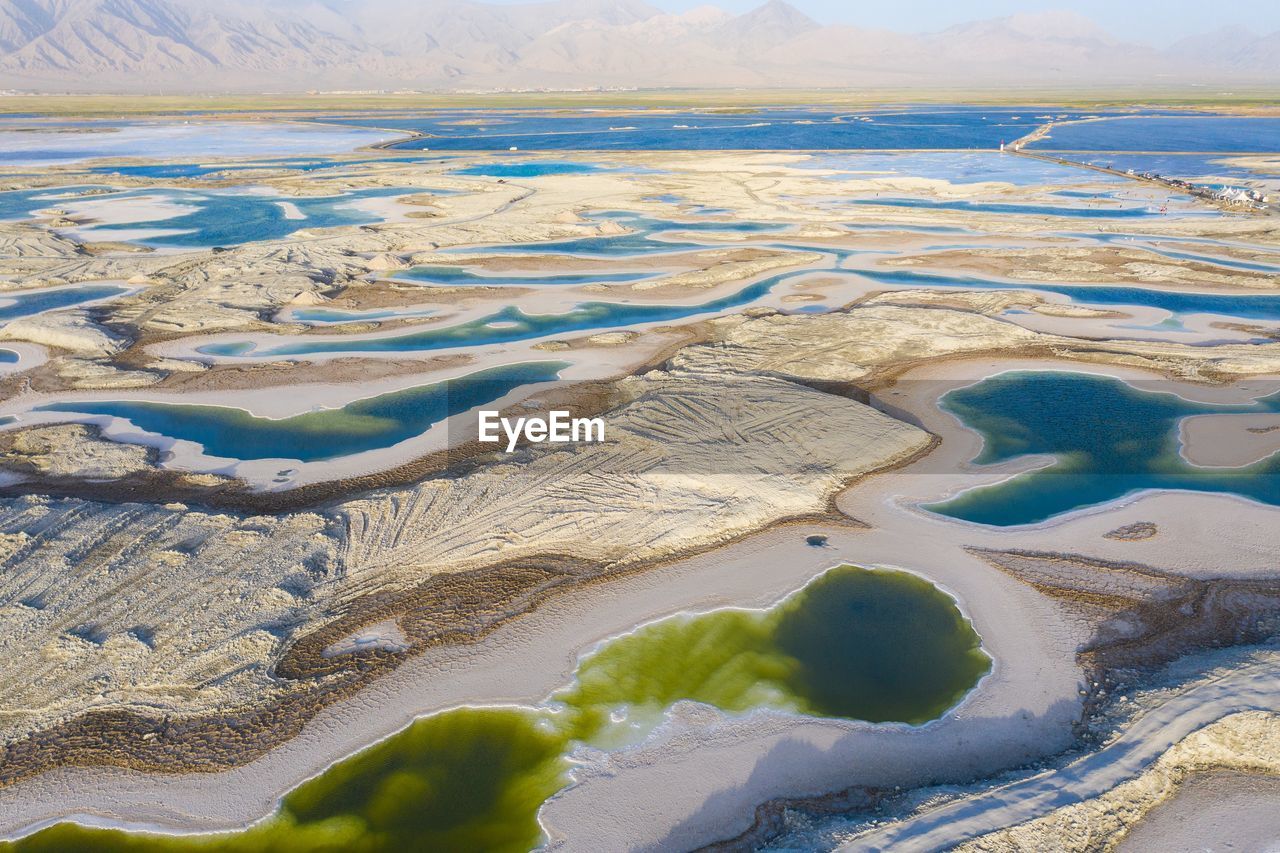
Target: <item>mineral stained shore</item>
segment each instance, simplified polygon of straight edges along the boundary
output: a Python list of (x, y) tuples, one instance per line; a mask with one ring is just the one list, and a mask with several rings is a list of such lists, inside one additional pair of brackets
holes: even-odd
[[(979, 435), (937, 405), (944, 393), (1014, 369), (1088, 372), (1209, 402), (1240, 404), (1280, 389), (1280, 312), (1144, 300), (1141, 293), (1280, 298), (1280, 218), (1229, 211), (1084, 169), (1039, 183), (928, 178), (838, 165), (804, 153), (575, 153), (582, 169), (486, 176), (494, 155), (407, 159), (367, 150), (310, 173), (272, 165), (177, 179), (32, 168), (5, 177), (5, 190), (42, 193), (0, 227), (0, 299), (108, 283), (114, 290), (7, 320), (0, 337), (0, 515), (0, 834), (14, 838), (63, 819), (173, 832), (233, 829), (263, 818), (297, 784), (422, 715), (464, 705), (534, 705), (571, 680), (578, 658), (606, 639), (675, 613), (770, 605), (838, 564), (904, 569), (939, 585), (976, 629), (993, 668), (959, 704), (925, 726), (883, 725), (765, 710), (741, 714), (683, 701), (639, 744), (577, 753), (572, 783), (541, 808), (548, 845), (565, 850), (765, 845), (1085, 849), (1215, 831), (1210, 817), (1183, 828), (1170, 816), (1178, 803), (1245, 804), (1258, 775), (1280, 773), (1280, 687), (1267, 663), (1280, 597), (1274, 507), (1224, 494), (1150, 491), (1017, 528), (962, 523), (923, 507), (1044, 465), (1036, 456), (983, 467)], [(509, 456), (475, 442), (474, 412), (454, 413), (409, 439), (315, 460), (215, 456), (188, 435), (140, 430), (126, 419), (76, 411), (101, 403), (222, 408), (273, 420), (342, 409), (342, 429), (360, 429), (363, 402), (504, 365), (555, 361), (559, 379), (495, 393), (493, 407), (524, 414), (560, 407), (606, 420), (603, 444), (525, 445)], [(292, 233), (275, 239), (165, 245), (176, 189), (276, 199)], [(1189, 464), (1247, 472), (1276, 453), (1275, 415), (1198, 415), (1168, 438)], [(314, 225), (291, 199), (371, 192), (357, 202), (361, 224)], [(300, 440), (324, 441), (325, 417), (309, 420)], [(1067, 798), (1036, 793), (1045, 778)]]

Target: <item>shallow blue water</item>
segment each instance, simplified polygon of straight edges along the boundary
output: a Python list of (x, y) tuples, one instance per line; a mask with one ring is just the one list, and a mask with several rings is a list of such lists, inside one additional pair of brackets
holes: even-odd
[(1280, 273), (1280, 265), (1254, 261), (1248, 261), (1219, 256), (1166, 248), (1160, 244), (1164, 242), (1217, 246), (1239, 245), (1245, 248), (1251, 248), (1246, 244), (1233, 244), (1228, 241), (1220, 241), (1206, 238), (1157, 236), (1149, 235), (1097, 232), (1066, 234), (1062, 235), (1147, 251), (1166, 257), (1204, 263), (1225, 268), (1259, 272)]
[[(491, 255), (501, 254), (534, 255), (557, 254), (602, 258), (643, 256), (706, 249), (706, 244), (672, 239), (662, 239), (651, 232), (613, 236), (590, 237), (531, 243), (507, 244), (445, 250), (457, 253)], [(723, 230), (734, 230), (726, 226)]]
[(1072, 124), (1055, 127), (1049, 136), (1032, 144), (1030, 148), (1042, 150), (1162, 152), (1280, 152), (1280, 118), (1265, 116), (1246, 117), (1198, 115), (1183, 117), (1149, 116)]
[(960, 234), (978, 234), (983, 233), (966, 228), (957, 226), (925, 225), (913, 225), (894, 223), (842, 223), (842, 227), (851, 231), (867, 231), (871, 232), (900, 231), (913, 233)]
[(555, 380), (567, 362), (535, 362), (491, 368), (454, 379), (354, 401), (339, 409), (315, 411), (280, 419), (258, 417), (235, 407), (123, 401), (54, 403), (38, 407), (35, 411), (72, 413), (125, 419), (141, 431), (199, 444), (208, 456), (239, 460), (284, 459), (310, 463), (388, 447), (418, 436), (446, 418), (495, 401), (523, 385)]
[[(865, 198), (851, 199), (847, 203), (858, 205), (915, 208), (938, 210), (951, 210), (1028, 215), (1042, 215), (1075, 218), (1127, 218), (1161, 216), (1160, 210), (1141, 206), (1118, 206), (1092, 207), (1046, 205), (1015, 203), (980, 202), (964, 200), (938, 200), (906, 197), (896, 198), (885, 197), (870, 199)], [(1206, 211), (1203, 215), (1216, 215), (1216, 211)]]
[(368, 322), (396, 318), (424, 317), (436, 313), (434, 309), (396, 309), (361, 311), (348, 311), (326, 308), (312, 308), (308, 309), (293, 309), (289, 315), (291, 321), (307, 324), (336, 324), (354, 322)]
[[(794, 164), (795, 168), (835, 169), (853, 172), (885, 173), (895, 176), (920, 177), (954, 183), (1000, 182), (1023, 186), (1081, 183), (1118, 183), (1124, 180), (1120, 177), (1031, 158), (988, 151), (894, 153), (863, 152), (815, 155), (806, 162)], [(837, 177), (842, 180), (864, 180), (884, 175), (870, 174), (850, 174)]]
[(911, 286), (934, 288), (952, 287), (971, 289), (1024, 290), (1062, 294), (1079, 303), (1115, 306), (1144, 306), (1165, 310), (1177, 315), (1205, 313), (1220, 314), (1246, 319), (1267, 320), (1280, 320), (1280, 294), (1256, 294), (1242, 295), (1169, 291), (1134, 287), (1095, 285), (1068, 285), (1031, 282), (1006, 282), (972, 277), (937, 275), (906, 270), (858, 271), (865, 277), (894, 287)]
[(387, 139), (391, 134), (381, 131), (308, 122), (201, 122), (104, 120), (33, 122), (0, 120), (0, 162), (31, 167), (99, 158), (136, 157), (154, 159), (241, 157), (336, 154)]
[[(136, 241), (148, 245), (192, 248), (237, 245), (253, 241), (283, 238), (301, 229), (365, 224), (380, 221), (380, 217), (351, 206), (353, 202), (364, 199), (400, 196), (423, 191), (413, 188), (379, 187), (349, 191), (341, 195), (321, 197), (280, 196), (222, 190), (199, 191), (175, 189), (137, 190), (110, 196), (111, 200), (153, 198), (197, 209), (147, 221), (91, 225), (80, 232), (84, 238), (98, 240), (116, 239), (114, 234), (145, 230), (159, 230), (175, 232), (145, 237)], [(305, 218), (289, 219), (281, 203), (293, 204)]]
[(476, 320), (444, 327), (433, 327), (410, 333), (368, 340), (342, 339), (291, 342), (258, 349), (250, 342), (231, 342), (205, 345), (197, 349), (201, 354), (228, 357), (246, 356), (263, 357), (292, 356), (350, 352), (419, 352), (455, 347), (507, 343), (554, 335), (684, 319), (698, 314), (719, 312), (751, 303), (762, 297), (780, 282), (803, 273), (791, 272), (764, 279), (729, 295), (696, 305), (642, 305), (583, 301), (564, 313), (528, 315), (517, 307), (511, 306)]
[(1142, 173), (1151, 172), (1165, 177), (1186, 180), (1214, 190), (1249, 188), (1267, 190), (1267, 182), (1280, 177), (1280, 168), (1247, 167), (1230, 163), (1230, 155), (1214, 154), (1147, 153), (1124, 152), (1067, 152), (1057, 156), (1087, 164)]
[(1258, 262), (1247, 261), (1169, 249), (1153, 245), (1142, 247), (1146, 250), (1169, 258), (1199, 262), (1236, 270), (1275, 273), (1280, 273), (1280, 266)]
[(6, 349), (0, 349), (0, 364), (11, 364), (19, 362), (19, 353)]
[[(613, 149), (658, 150), (702, 150), (939, 149), (994, 148), (1025, 135), (1042, 123), (1043, 108), (946, 106), (883, 108), (854, 111), (825, 108), (764, 108), (743, 113), (718, 113), (703, 111), (634, 110), (622, 114), (559, 110), (426, 112), (406, 117), (350, 117), (336, 120), (349, 125), (376, 124), (381, 127), (416, 131), (427, 135), (400, 143), (394, 147), (439, 150), (504, 150), (514, 146), (522, 150), (590, 150)], [(479, 126), (456, 124), (468, 118), (482, 118), (494, 123)]]
[(945, 394), (940, 405), (983, 436), (984, 446), (975, 463), (995, 464), (1035, 454), (1052, 454), (1057, 460), (1049, 466), (994, 485), (969, 490), (952, 499), (925, 507), (934, 512), (970, 522), (999, 526), (1037, 523), (1074, 510), (1094, 506), (1152, 489), (1234, 493), (1271, 505), (1280, 505), (1280, 455), (1240, 469), (1209, 469), (1192, 466), (1179, 455), (1178, 424), (1183, 417), (1199, 414), (1280, 412), (1280, 392), (1249, 405), (1219, 406), (1191, 402), (1169, 392), (1165, 382), (1141, 383), (1141, 389), (1108, 377), (1068, 372), (1020, 372), (1003, 374)]
[(64, 160), (71, 161), (92, 159), (100, 155), (97, 151), (87, 148), (56, 147), (30, 148), (19, 150), (6, 149), (0, 148), (0, 163), (4, 163), (19, 166), (30, 166), (54, 164)]
[[(1053, 193), (1055, 195), (1069, 198), (1088, 199), (1117, 199), (1117, 192), (1106, 192), (1071, 190), (1061, 190)], [(1122, 180), (1117, 177), (1116, 180)]]
[(659, 219), (623, 211), (606, 211), (586, 217), (590, 221), (612, 221), (624, 226), (631, 233), (550, 241), (452, 249), (446, 251), (472, 254), (563, 254), (593, 257), (640, 256), (708, 248), (706, 244), (662, 238), (662, 234), (669, 232), (708, 233), (727, 232), (752, 234), (787, 229), (790, 225), (747, 221), (682, 221)]
[[(562, 313), (529, 315), (512, 306), (473, 321), (371, 340), (338, 339), (290, 342), (259, 349), (249, 342), (228, 342), (200, 347), (201, 354), (228, 357), (279, 357), (345, 352), (410, 352), (514, 342), (555, 335), (678, 320), (705, 313), (718, 313), (755, 302), (784, 280), (813, 271), (807, 270), (779, 274), (762, 280), (735, 293), (697, 305), (640, 305), (585, 301)], [(1019, 289), (1059, 293), (1083, 303), (1106, 305), (1136, 305), (1160, 308), (1179, 315), (1195, 313), (1220, 313), (1247, 319), (1280, 320), (1280, 295), (1229, 295), (1159, 291), (1142, 288), (1005, 282), (985, 279), (935, 275), (907, 270), (859, 270), (856, 274), (894, 287), (950, 287), (980, 289)], [(830, 253), (834, 272), (842, 260), (858, 253), (851, 251)]]
[(76, 305), (125, 293), (129, 288), (117, 285), (83, 285), (74, 287), (64, 287), (53, 290), (24, 293), (11, 293), (0, 295), (0, 322), (37, 314), (47, 311)]
[(484, 163), (453, 170), (454, 174), (503, 178), (525, 178), (547, 176), (585, 174), (604, 171), (603, 167), (595, 164), (565, 161)]
[(224, 164), (170, 163), (90, 167), (84, 171), (93, 174), (164, 179), (171, 178), (183, 179), (204, 177), (213, 174), (257, 169), (288, 168), (300, 171), (311, 171), (322, 167), (322, 161), (305, 160), (294, 163), (286, 161), (264, 162), (249, 164)]
[(1131, 169), (1138, 173), (1148, 172), (1200, 182), (1215, 178), (1242, 181), (1256, 180), (1267, 177), (1276, 177), (1276, 172), (1261, 172), (1226, 162), (1229, 158), (1221, 154), (1143, 153), (1126, 152), (1104, 153), (1084, 152), (1063, 154), (1065, 158), (1091, 165), (1124, 170)]
[(9, 191), (0, 193), (0, 221), (9, 221), (27, 219), (37, 210), (59, 207), (63, 204), (81, 200), (73, 194), (91, 189), (105, 189), (105, 187), (76, 185), (63, 187)]
[(0, 193), (0, 220), (8, 221), (28, 218), (34, 210), (55, 206), (55, 201), (45, 200), (53, 191), (46, 189), (39, 190), (24, 190), (4, 192)]
[(334, 161), (330, 159), (300, 158), (287, 158), (246, 163), (166, 163), (135, 165), (97, 166), (83, 170), (91, 174), (131, 176), (163, 179), (170, 178), (201, 178), (226, 172), (234, 176), (234, 172), (267, 169), (283, 169), (302, 172), (312, 172), (331, 168), (335, 169), (385, 163), (411, 163), (442, 162), (454, 157), (421, 155)]
[(656, 276), (652, 271), (605, 273), (607, 272), (515, 275), (503, 273), (482, 273), (463, 266), (432, 266), (415, 267), (395, 275), (393, 279), (412, 281), (416, 283), (447, 286), (519, 286), (524, 287), (539, 286), (576, 285), (593, 283), (632, 282)]

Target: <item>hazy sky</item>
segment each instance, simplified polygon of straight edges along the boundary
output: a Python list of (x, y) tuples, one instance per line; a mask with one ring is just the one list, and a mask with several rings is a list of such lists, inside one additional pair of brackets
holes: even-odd
[[(941, 29), (952, 24), (983, 18), (1004, 16), (1020, 11), (1070, 9), (1088, 16), (1113, 33), (1127, 40), (1163, 44), (1200, 32), (1206, 32), (1228, 25), (1237, 25), (1267, 33), (1280, 30), (1280, 3), (1275, 0), (891, 0), (789, 0), (792, 4), (822, 23), (845, 23), (888, 28), (903, 31), (928, 31)], [(650, 0), (654, 5), (673, 10), (681, 10), (710, 3), (736, 12), (745, 11), (760, 4), (764, 0)]]

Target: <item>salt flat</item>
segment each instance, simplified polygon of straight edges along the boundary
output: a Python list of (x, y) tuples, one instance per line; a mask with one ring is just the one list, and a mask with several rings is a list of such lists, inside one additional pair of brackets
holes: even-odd
[[(907, 569), (951, 593), (996, 664), (958, 707), (922, 727), (797, 716), (763, 708), (742, 715), (676, 702), (660, 730), (633, 748), (578, 752), (572, 782), (540, 812), (552, 849), (691, 847), (749, 833), (763, 803), (818, 809), (832, 791), (955, 784), (978, 805), (964, 833), (973, 838), (1055, 816), (1034, 797), (1001, 801), (982, 780), (1028, 763), (1070, 776), (1070, 748), (1098, 767), (1071, 790), (1079, 802), (1100, 801), (1160, 763), (1194, 719), (1152, 687), (1152, 722), (1121, 730), (1141, 748), (1121, 762), (1081, 739), (1108, 701), (1100, 686), (1122, 669), (1107, 637), (1159, 617), (1198, 639), (1183, 648), (1140, 634), (1143, 675), (1241, 627), (1210, 608), (1206, 627), (1132, 588), (1243, 597), (1235, 612), (1264, 625), (1274, 579), (1274, 507), (1226, 494), (1147, 491), (1010, 529), (957, 521), (927, 508), (964, 490), (1017, 478), (1043, 458), (979, 466), (980, 435), (937, 405), (946, 392), (1012, 370), (1079, 371), (1133, 383), (1157, 381), (1194, 401), (1248, 401), (1280, 377), (1279, 313), (1255, 298), (1276, 294), (1280, 231), (1274, 216), (1219, 208), (1121, 177), (994, 152), (834, 158), (807, 152), (635, 151), (519, 156), (363, 150), (308, 165), (225, 161), (173, 176), (32, 166), (5, 178), (7, 189), (67, 190), (0, 223), (0, 290), (16, 299), (112, 282), (121, 290), (84, 303), (36, 307), (0, 328), (18, 358), (0, 374), (0, 649), (10, 663), (0, 670), (0, 835), (15, 836), (63, 819), (183, 832), (240, 827), (262, 818), (296, 784), (423, 715), (468, 705), (538, 705), (571, 678), (577, 658), (600, 642), (672, 613), (772, 603), (838, 563)], [(139, 429), (126, 406), (190, 407), (275, 421), (328, 412), (374, 434), (398, 414), (360, 415), (354, 404), (487, 371), (537, 362), (559, 364), (557, 381), (518, 383), (411, 436), (331, 457), (254, 456), (249, 432), (211, 455), (194, 435)], [(473, 442), (476, 408), (528, 413), (562, 406), (605, 419), (606, 442), (496, 453)], [(1183, 421), (1183, 454), (1197, 465), (1247, 464), (1268, 454), (1266, 423)], [(1271, 708), (1243, 663), (1193, 721), (1228, 727), (1240, 702)], [(926, 843), (942, 812), (902, 810), (886, 833)], [(209, 233), (191, 244), (162, 244), (164, 222), (192, 214)], [(240, 216), (264, 216), (262, 236), (215, 228), (241, 199)], [(323, 220), (324, 200), (352, 197), (359, 221)], [(437, 266), (462, 273), (452, 278), (408, 273)], [(301, 441), (326, 442), (323, 428), (306, 425)], [(315, 309), (332, 311), (331, 323), (302, 321)], [(119, 193), (68, 189), (106, 182)], [(76, 411), (109, 404), (125, 415)]]

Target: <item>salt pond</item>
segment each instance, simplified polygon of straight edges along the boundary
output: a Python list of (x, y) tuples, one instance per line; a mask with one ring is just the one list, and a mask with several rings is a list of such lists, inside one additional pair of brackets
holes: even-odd
[(157, 159), (239, 157), (299, 154), (336, 154), (392, 139), (394, 135), (383, 131), (306, 122), (102, 121), (54, 121), (23, 119), (1, 119), (0, 124), (0, 163), (11, 166), (41, 166), (112, 157)]
[(382, 222), (387, 217), (364, 204), (370, 201), (422, 192), (411, 188), (378, 187), (353, 190), (332, 196), (289, 196), (267, 191), (223, 190), (196, 191), (171, 188), (138, 190), (74, 199), (63, 199), (59, 204), (73, 216), (95, 220), (72, 230), (79, 239), (94, 241), (129, 240), (155, 246), (190, 248), (237, 245), (253, 241), (279, 239), (300, 230)]
[(570, 755), (580, 745), (611, 749), (646, 737), (674, 703), (693, 700), (737, 715), (763, 709), (860, 720), (920, 724), (943, 715), (992, 668), (977, 635), (952, 598), (927, 581), (910, 573), (843, 566), (831, 570), (767, 611), (728, 609), (670, 617), (606, 642), (580, 660), (574, 682), (537, 707), (460, 708), (422, 718), (395, 735), (339, 763), (285, 795), (275, 815), (241, 832), (215, 835), (165, 836), (60, 824), (1, 848), (21, 853), (76, 849), (103, 851), (210, 851), (453, 850), (528, 851), (544, 840), (537, 813), (543, 803), (569, 782)]
[(152, 436), (197, 443), (206, 456), (238, 460), (279, 459), (303, 462), (320, 461), (388, 447), (416, 437), (447, 418), (497, 400), (521, 386), (556, 379), (565, 362), (530, 362), (477, 371), (457, 378), (357, 400), (339, 408), (321, 409), (281, 418), (260, 417), (237, 407), (122, 400), (57, 402), (36, 407), (33, 411), (45, 413), (70, 413), (100, 420), (119, 419)]
[(521, 287), (631, 282), (653, 277), (654, 273), (650, 271), (632, 272), (548, 273), (507, 274), (479, 272), (469, 267), (432, 265), (415, 267), (396, 274), (393, 278), (398, 281), (410, 281), (424, 284), (446, 286), (486, 286), (490, 287), (513, 286)]
[(1034, 455), (1053, 457), (1049, 464), (991, 485), (977, 487), (925, 508), (964, 521), (1003, 527), (1041, 522), (1079, 509), (1101, 505), (1148, 490), (1182, 490), (1236, 494), (1265, 504), (1280, 505), (1280, 456), (1237, 468), (1203, 468), (1190, 464), (1180, 452), (1178, 423), (1191, 415), (1280, 412), (1280, 392), (1244, 405), (1215, 405), (1184, 399), (1164, 382), (1131, 384), (1111, 377), (1068, 371), (1018, 371), (1001, 374), (944, 395), (940, 406), (981, 435), (985, 445), (974, 461), (978, 465), (996, 464)]
[(130, 288), (121, 284), (91, 284), (54, 288), (35, 291), (18, 291), (0, 295), (0, 321), (7, 321), (48, 311), (87, 303), (110, 298), (128, 292)]

